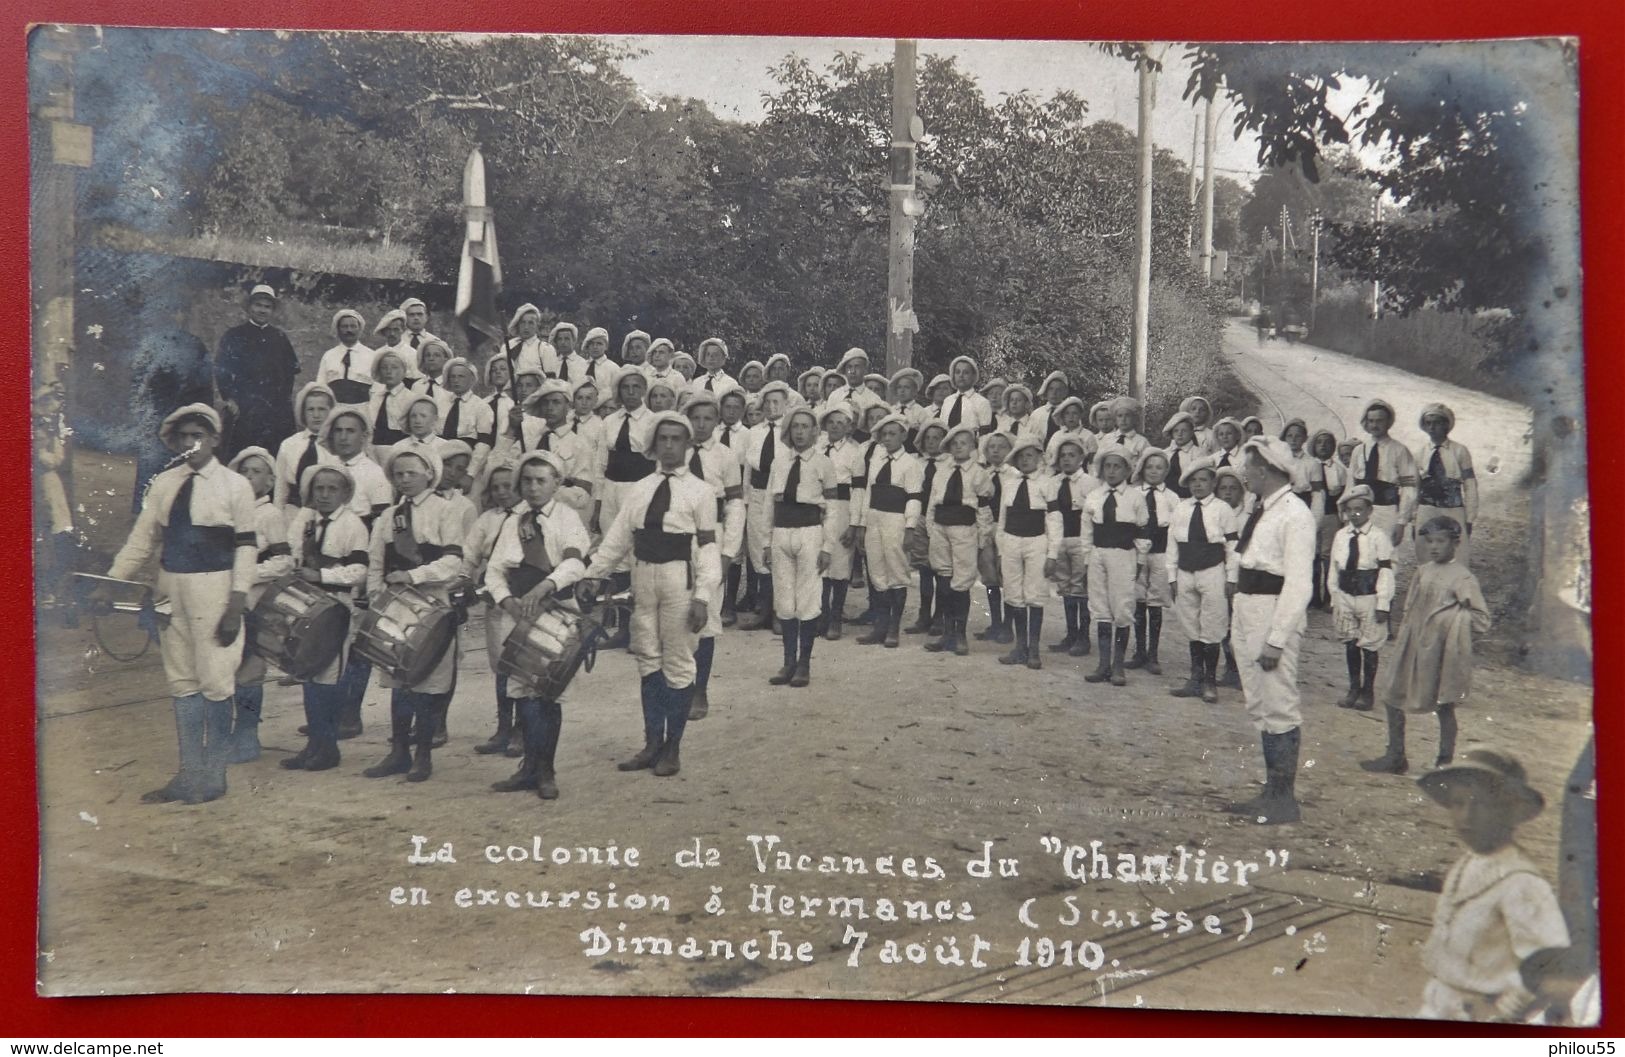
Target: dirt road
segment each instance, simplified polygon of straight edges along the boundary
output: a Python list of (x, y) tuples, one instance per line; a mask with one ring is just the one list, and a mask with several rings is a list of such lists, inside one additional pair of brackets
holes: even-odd
[[(145, 807), (138, 800), (174, 767), (173, 721), (154, 657), (126, 666), (95, 654), (86, 632), (41, 629), (40, 733), (44, 875), (39, 986), (51, 994), (184, 989), (739, 994), (1128, 1004), (1407, 1015), (1422, 985), (1416, 957), (1439, 878), (1459, 851), (1444, 816), (1405, 778), (1372, 778), (1356, 762), (1382, 748), (1381, 719), (1332, 707), (1345, 676), (1326, 616), (1314, 614), (1302, 669), (1306, 704), (1301, 825), (1265, 830), (1217, 809), (1261, 779), (1257, 739), (1233, 691), (1216, 707), (1167, 697), (1182, 676), (1185, 641), (1171, 622), (1163, 643), (1164, 677), (1135, 673), (1121, 691), (1082, 682), (1093, 662), (1048, 655), (1042, 673), (999, 666), (986, 643), (962, 659), (925, 653), (914, 638), (897, 651), (820, 641), (808, 690), (769, 688), (779, 644), (762, 633), (725, 635), (718, 651), (711, 717), (690, 726), (680, 776), (662, 780), (613, 768), (640, 741), (635, 672), (625, 654), (607, 655), (572, 688), (560, 751), (560, 801), (486, 791), (514, 765), (471, 752), (493, 727), (488, 669), (478, 633), (470, 634), (447, 746), (425, 785), (366, 780), (358, 772), (383, 754), (388, 700), (375, 686), (368, 695), (363, 737), (343, 743), (344, 764), (325, 774), (287, 773), (276, 762), (299, 747), (296, 691), (268, 688), (263, 760), (232, 769), (230, 796), (205, 807)], [(1462, 750), (1482, 745), (1517, 751), (1552, 805), (1589, 729), (1590, 691), (1490, 663), (1462, 720)], [(1238, 349), (1238, 366), (1290, 415), (1294, 399), (1357, 415), (1364, 370), (1317, 353), (1312, 372), (1296, 369), (1304, 348)], [(1068, 878), (1065, 848), (1098, 840), (1102, 851), (1256, 862), (1252, 881)], [(693, 935), (704, 958), (619, 950), (623, 937)], [(1525, 845), (1540, 864), (1556, 863), (1557, 819), (1550, 809), (1527, 828)], [(454, 862), (408, 863), (414, 835), (430, 850), (450, 841)], [(864, 915), (841, 916), (804, 899), (865, 898)], [(1449, 397), (1466, 427), (1492, 429), (1464, 398)], [(1418, 721), (1414, 759), (1429, 758), (1435, 731)], [(631, 894), (670, 899), (670, 911), (637, 910)], [(1506, 470), (1487, 482), (1487, 504), (1499, 503)], [(717, 945), (760, 940), (758, 959)], [(1060, 606), (1051, 605), (1045, 638), (1060, 637)], [(896, 899), (899, 922), (886, 921), (879, 899)], [(886, 939), (899, 940), (899, 965), (884, 961)], [(429, 905), (396, 905), (418, 887)], [(1414, 417), (1387, 377), (1383, 393)], [(989, 878), (966, 868), (989, 853)], [(999, 876), (998, 858), (1015, 859), (1014, 876)], [(698, 846), (697, 866), (675, 859)], [(927, 964), (908, 962), (913, 940)]]

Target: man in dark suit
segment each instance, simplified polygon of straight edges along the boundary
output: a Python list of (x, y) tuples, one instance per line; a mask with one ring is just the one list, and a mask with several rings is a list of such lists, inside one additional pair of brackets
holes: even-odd
[(253, 287), (248, 300), (246, 321), (226, 331), (220, 340), (214, 368), (215, 382), (226, 413), (227, 427), (224, 455), (227, 461), (237, 452), (254, 445), (274, 451), (279, 443), (297, 430), (291, 403), (299, 362), (287, 333), (269, 322), (278, 302), (273, 288), (263, 284)]

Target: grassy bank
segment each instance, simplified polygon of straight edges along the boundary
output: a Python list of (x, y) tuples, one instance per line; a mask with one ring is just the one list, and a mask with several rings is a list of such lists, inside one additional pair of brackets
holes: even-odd
[(1463, 387), (1514, 400), (1526, 399), (1514, 382), (1493, 365), (1499, 351), (1495, 334), (1502, 321), (1465, 314), (1424, 309), (1407, 316), (1385, 316), (1373, 322), (1366, 304), (1348, 301), (1326, 301), (1317, 307), (1314, 327), (1306, 340), (1321, 347), (1394, 366)]

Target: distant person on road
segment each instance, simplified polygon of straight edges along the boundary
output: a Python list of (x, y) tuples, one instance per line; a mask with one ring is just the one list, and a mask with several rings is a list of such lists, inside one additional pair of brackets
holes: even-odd
[(291, 404), (295, 378), (300, 368), (298, 357), (286, 333), (269, 322), (277, 306), (277, 295), (270, 285), (260, 284), (252, 288), (246, 307), (247, 321), (227, 330), (220, 339), (214, 366), (215, 383), (222, 403), (227, 432), (221, 456), (228, 461), (237, 453), (249, 447), (274, 448), (296, 430)]
[(1417, 508), (1413, 520), (1419, 525), (1440, 516), (1451, 518), (1461, 524), (1463, 533), (1456, 560), (1465, 567), (1469, 564), (1473, 525), (1476, 520), (1479, 502), (1478, 486), (1470, 452), (1465, 446), (1448, 438), (1455, 425), (1455, 415), (1449, 407), (1441, 403), (1430, 403), (1423, 408), (1419, 424), (1430, 440), (1415, 450), (1415, 466), (1419, 468)]
[(1450, 812), (1453, 825), (1468, 851), (1448, 871), (1436, 906), (1432, 930), (1422, 949), (1422, 964), (1429, 974), (1418, 1016), (1431, 1019), (1518, 1021), (1537, 1003), (1534, 995), (1524, 987), (1520, 965), (1539, 950), (1568, 947), (1570, 939), (1556, 896), (1529, 856), (1514, 842), (1517, 827), (1535, 818), (1545, 807), (1543, 796), (1529, 785), (1522, 764), (1499, 751), (1475, 750), (1460, 765), (1433, 771), (1417, 780), (1423, 791)]

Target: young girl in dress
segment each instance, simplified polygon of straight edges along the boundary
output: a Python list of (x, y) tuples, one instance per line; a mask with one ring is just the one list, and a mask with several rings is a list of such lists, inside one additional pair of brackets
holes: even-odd
[(1385, 755), (1361, 764), (1369, 772), (1404, 774), (1408, 766), (1404, 742), (1406, 713), (1434, 712), (1438, 717), (1441, 738), (1435, 766), (1446, 767), (1453, 761), (1457, 732), (1456, 707), (1468, 697), (1472, 670), (1472, 635), (1489, 630), (1491, 618), (1477, 578), (1455, 560), (1461, 529), (1455, 520), (1441, 515), (1422, 525), (1418, 542), (1428, 561), (1419, 567), (1407, 594), (1403, 622), (1387, 662), (1378, 696), (1387, 708), (1388, 746)]

